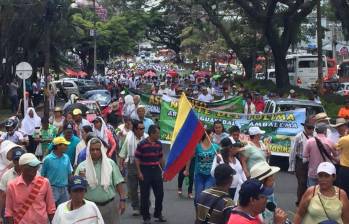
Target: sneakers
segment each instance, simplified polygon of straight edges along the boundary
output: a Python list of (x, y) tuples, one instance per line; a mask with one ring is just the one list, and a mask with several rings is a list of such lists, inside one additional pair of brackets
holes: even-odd
[(180, 189), (179, 188), (177, 192), (179, 197), (182, 197), (182, 190)]
[(189, 193), (188, 196), (189, 199), (194, 199), (194, 197), (192, 193)]
[(163, 215), (156, 216), (154, 215), (155, 220), (156, 218), (155, 222), (167, 222), (167, 221)]

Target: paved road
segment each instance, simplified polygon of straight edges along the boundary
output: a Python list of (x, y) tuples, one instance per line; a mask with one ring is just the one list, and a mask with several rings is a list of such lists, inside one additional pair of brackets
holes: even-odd
[[(164, 184), (165, 191), (165, 195), (163, 205), (163, 215), (167, 218), (168, 222), (166, 223), (177, 224), (189, 224), (194, 223), (195, 214), (193, 205), (193, 201), (186, 198), (179, 198), (177, 195), (177, 179), (175, 179), (170, 182)], [(295, 210), (296, 190), (296, 181), (295, 176), (290, 174), (286, 172), (279, 172), (276, 177), (276, 184), (275, 188), (276, 198), (278, 202), (278, 206), (285, 209), (289, 214), (292, 218)], [(121, 224), (135, 224), (142, 223), (141, 217), (132, 217), (132, 209), (130, 209), (130, 205), (128, 203), (127, 209), (121, 220)]]

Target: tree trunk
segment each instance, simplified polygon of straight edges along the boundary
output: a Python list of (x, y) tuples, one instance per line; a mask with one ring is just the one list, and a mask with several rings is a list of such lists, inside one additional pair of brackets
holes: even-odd
[(215, 64), (216, 66), (215, 61), (215, 59), (211, 59), (211, 74), (213, 74), (217, 71), (215, 71)]
[(279, 90), (284, 89), (290, 87), (286, 58), (286, 54), (282, 52), (283, 51), (277, 49), (273, 49), (274, 60), (275, 62), (275, 67), (276, 83), (277, 87)]
[(246, 79), (251, 80), (253, 76), (254, 72), (254, 65), (253, 58), (251, 57), (247, 57), (249, 58), (239, 58), (239, 59), (241, 62), (245, 70), (246, 78)]

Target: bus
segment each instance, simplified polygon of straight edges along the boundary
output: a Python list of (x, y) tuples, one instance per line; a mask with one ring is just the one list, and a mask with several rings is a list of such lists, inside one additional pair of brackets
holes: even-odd
[[(305, 54), (293, 54), (291, 55), (287, 55), (286, 57), (288, 72), (289, 77), (291, 85), (306, 89), (311, 89), (315, 85), (318, 78), (318, 62), (317, 55)], [(327, 65), (327, 61), (326, 56), (323, 56), (323, 72), (324, 76), (327, 76), (328, 70)]]

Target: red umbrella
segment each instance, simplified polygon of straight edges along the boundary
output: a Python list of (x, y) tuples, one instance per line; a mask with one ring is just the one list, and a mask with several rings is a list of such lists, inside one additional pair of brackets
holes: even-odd
[(83, 78), (87, 76), (87, 73), (83, 71), (79, 71), (78, 73), (77, 71), (77, 77)]
[(72, 77), (76, 77), (77, 76), (77, 72), (71, 69), (67, 68), (68, 69), (64, 69), (66, 70), (64, 71), (67, 76)]
[(152, 71), (149, 71), (147, 72), (142, 76), (147, 77), (153, 78), (151, 77), (156, 77), (156, 73)]
[(196, 77), (204, 78), (210, 75), (210, 72), (206, 71), (197, 71), (195, 74)]
[(177, 71), (175, 70), (170, 70), (167, 72), (167, 76), (172, 78), (177, 76)]

